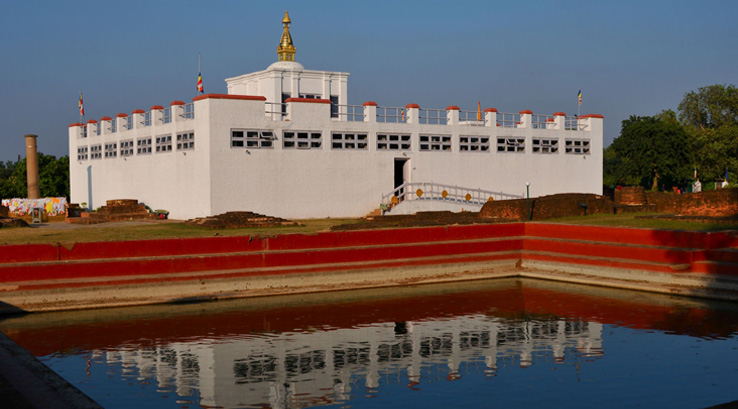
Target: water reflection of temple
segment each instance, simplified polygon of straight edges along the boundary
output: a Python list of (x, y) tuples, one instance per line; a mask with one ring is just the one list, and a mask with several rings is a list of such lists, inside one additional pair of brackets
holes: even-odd
[(95, 351), (96, 361), (121, 365), (124, 377), (137, 376), (139, 381), (155, 381), (159, 390), (176, 392), (179, 396), (187, 397), (199, 390), (201, 406), (233, 407), (268, 403), (275, 408), (326, 404), (347, 400), (359, 379), (367, 389), (380, 388), (380, 380), (388, 374), (394, 379), (406, 378), (410, 386), (441, 378), (449, 380), (479, 373), (489, 376), (496, 373), (499, 366), (519, 365), (526, 368), (538, 360), (564, 362), (566, 354), (578, 357), (592, 357), (602, 355), (602, 323), (573, 320), (515, 320), (474, 314), (430, 321), (387, 322), (348, 328), (320, 328), (308, 330), (172, 342), (149, 347), (123, 345), (116, 349)]

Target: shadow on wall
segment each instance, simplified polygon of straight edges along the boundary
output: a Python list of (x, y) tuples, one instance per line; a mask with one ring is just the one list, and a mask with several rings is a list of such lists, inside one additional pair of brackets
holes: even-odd
[(87, 175), (88, 189), (88, 193), (87, 208), (90, 209), (94, 209), (93, 202), (92, 176), (92, 167), (91, 165), (87, 167)]

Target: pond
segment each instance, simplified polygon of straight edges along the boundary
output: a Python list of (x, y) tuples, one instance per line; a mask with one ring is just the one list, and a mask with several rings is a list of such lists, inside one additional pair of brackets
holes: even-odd
[(0, 320), (0, 330), (106, 408), (292, 408), (315, 407), (356, 408), (395, 407), (667, 407), (700, 408), (738, 400), (738, 304), (522, 279), (505, 279), (451, 284), (222, 301), (205, 303), (35, 314)]

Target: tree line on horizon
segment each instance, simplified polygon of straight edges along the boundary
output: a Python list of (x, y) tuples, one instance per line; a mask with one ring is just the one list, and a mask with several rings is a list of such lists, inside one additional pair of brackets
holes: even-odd
[(654, 116), (632, 116), (622, 122), (621, 134), (604, 151), (604, 186), (640, 186), (655, 191), (688, 186), (698, 178), (705, 189), (715, 186), (711, 183), (727, 177), (730, 184), (732, 178), (738, 178), (738, 88), (733, 85), (716, 84), (700, 88), (696, 91), (686, 92), (676, 111), (666, 109)]
[[(65, 155), (57, 159), (54, 155), (46, 155), (39, 152), (38, 156), (39, 178), (39, 188), (41, 197), (64, 197), (68, 199), (70, 195), (69, 172), (69, 157)], [(26, 159), (24, 158), (16, 162), (10, 161), (0, 161), (0, 199), (23, 198), (27, 197)]]

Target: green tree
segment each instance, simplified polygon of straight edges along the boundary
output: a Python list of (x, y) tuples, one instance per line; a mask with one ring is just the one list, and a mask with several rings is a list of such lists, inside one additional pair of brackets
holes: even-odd
[[(40, 153), (38, 154), (39, 176), (39, 186), (41, 197), (69, 197), (69, 161), (68, 156), (64, 156), (58, 159), (52, 155), (47, 155)], [(27, 187), (26, 160), (25, 158), (17, 162), (0, 162), (0, 198), (20, 198), (27, 197)]]
[(705, 87), (686, 93), (678, 108), (679, 112), (679, 119), (684, 125), (689, 135), (695, 155), (695, 166), (701, 179), (712, 180), (723, 177), (727, 169), (735, 175), (738, 170), (738, 88), (732, 85), (722, 85), (718, 84)]
[(622, 122), (622, 128), (620, 136), (614, 140), (606, 153), (606, 171), (607, 177), (619, 184), (634, 185), (640, 185), (653, 190), (681, 185), (689, 179), (693, 159), (689, 137), (683, 126), (673, 119), (673, 115), (669, 115), (669, 111), (665, 111), (653, 117), (645, 117), (633, 116)]
[(27, 188), (26, 184), (25, 159), (21, 160), (23, 161), (17, 162), (6, 161), (1, 167), (2, 169), (0, 172), (0, 198), (7, 199), (21, 197), (26, 197)]
[(734, 125), (738, 124), (738, 88), (732, 85), (723, 85), (718, 84), (700, 88), (697, 92), (693, 91), (687, 92), (678, 107), (679, 113), (679, 120), (687, 126), (703, 129), (714, 129), (726, 125)]

